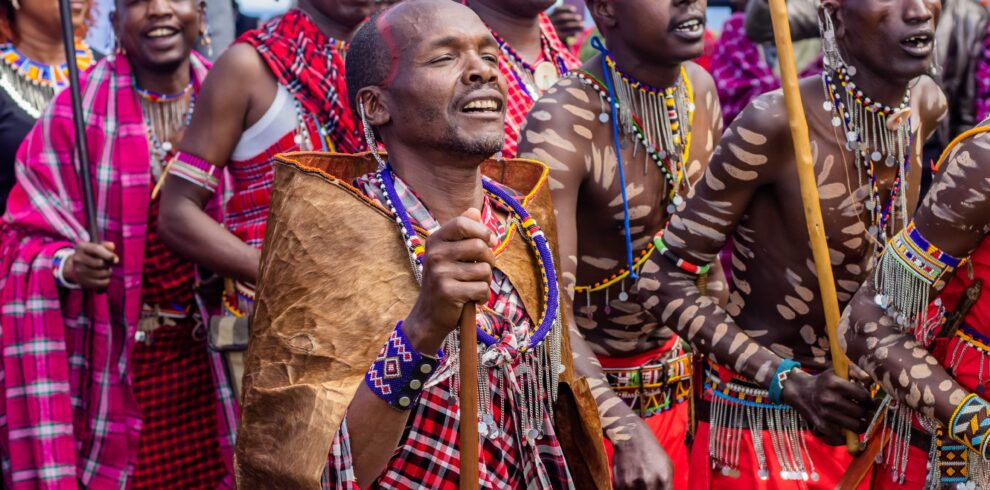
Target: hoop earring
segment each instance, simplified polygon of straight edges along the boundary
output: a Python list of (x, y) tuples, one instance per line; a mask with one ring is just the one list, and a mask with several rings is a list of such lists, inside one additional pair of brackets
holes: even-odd
[(374, 137), (371, 125), (367, 121), (366, 114), (363, 105), (359, 103), (358, 106), (360, 118), (363, 126), (365, 141), (374, 158), (379, 163), (379, 171), (384, 169), (386, 167), (386, 163), (379, 153), (377, 143)]

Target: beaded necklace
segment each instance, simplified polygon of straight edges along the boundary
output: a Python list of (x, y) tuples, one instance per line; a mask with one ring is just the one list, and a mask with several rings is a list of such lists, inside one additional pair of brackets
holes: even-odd
[(534, 101), (554, 84), (560, 77), (568, 72), (565, 64), (561, 56), (553, 52), (550, 41), (541, 28), (540, 36), (543, 55), (544, 59), (553, 61), (540, 61), (534, 66), (525, 61), (499, 34), (489, 27), (492, 34), (506, 58), (518, 85), (529, 98)]
[[(496, 422), (493, 415), (493, 399), (487, 372), (491, 370), (496, 378), (501, 402), (501, 413), (505, 414), (506, 390), (512, 390), (521, 405), (522, 426), (525, 439), (531, 443), (545, 434), (544, 423), (546, 402), (556, 400), (560, 369), (560, 342), (562, 327), (559, 312), (559, 293), (552, 255), (542, 230), (521, 204), (488, 179), (483, 179), (482, 183), (487, 196), (511, 210), (510, 218), (521, 225), (533, 249), (541, 270), (544, 309), (537, 328), (523, 345), (517, 345), (513, 335), (497, 338), (496, 333), (478, 325), (478, 340), (484, 347), (480, 353), (478, 382), (479, 396), (479, 435), (494, 438), (505, 434), (505, 419)], [(423, 264), (426, 247), (413, 226), (409, 215), (396, 191), (391, 165), (386, 165), (377, 173), (384, 203), (394, 215), (407, 249), (412, 269), (418, 283), (422, 284)], [(460, 347), (459, 336), (455, 329), (446, 339), (441, 353), (448, 359), (457, 359)], [(453, 378), (450, 395), (457, 398), (461, 381), (455, 368), (450, 374)], [(512, 360), (518, 356), (518, 367), (514, 368)]]
[[(896, 108), (889, 107), (873, 100), (862, 92), (850, 78), (850, 70), (840, 65), (833, 74), (826, 70), (822, 74), (826, 98), (822, 108), (833, 115), (832, 122), (833, 127), (842, 127), (845, 134), (845, 149), (854, 153), (860, 187), (862, 187), (864, 172), (869, 183), (870, 196), (866, 204), (871, 216), (871, 223), (867, 232), (876, 239), (875, 256), (881, 254), (890, 234), (890, 218), (897, 213), (905, 222), (908, 218), (906, 196), (902, 191), (910, 166), (912, 136), (909, 117), (910, 89), (906, 92), (900, 106)], [(877, 166), (881, 161), (888, 167), (894, 167), (900, 162), (886, 205), (882, 203), (877, 175)]]
[[(0, 44), (0, 88), (7, 92), (18, 106), (33, 118), (37, 119), (56, 93), (68, 85), (68, 68), (66, 64), (56, 65), (43, 64), (30, 59), (14, 47), (12, 43)], [(84, 42), (76, 42), (76, 50), (77, 64), (81, 72), (87, 70), (94, 62), (92, 51)]]
[(684, 201), (679, 192), (687, 182), (684, 166), (690, 149), (692, 120), (695, 108), (692, 86), (683, 66), (675, 84), (665, 89), (657, 89), (639, 81), (621, 71), (599, 38), (595, 36), (590, 44), (601, 53), (605, 84), (587, 70), (576, 70), (572, 75), (598, 93), (604, 105), (609, 107), (610, 113), (603, 108), (598, 120), (603, 124), (612, 121), (613, 136), (622, 193), (627, 261), (626, 266), (608, 278), (589, 286), (575, 286), (575, 294), (586, 294), (587, 316), (591, 316), (591, 292), (605, 291), (605, 315), (610, 314), (610, 287), (616, 284), (622, 286), (617, 298), (625, 303), (629, 298), (625, 282), (627, 278), (638, 279), (636, 269), (648, 260), (655, 250), (654, 244), (648, 245), (634, 262), (629, 223), (628, 199), (625, 190), (626, 186), (619, 137), (620, 125), (624, 134), (634, 136), (634, 155), (641, 144), (649, 157), (644, 166), (644, 175), (650, 159), (661, 170), (668, 187), (668, 215)]
[(151, 166), (153, 176), (158, 180), (173, 149), (171, 141), (172, 137), (189, 125), (195, 105), (195, 95), (193, 91), (193, 85), (192, 81), (181, 91), (174, 94), (164, 94), (138, 87), (135, 79), (132, 76), (132, 85), (138, 94), (146, 128), (148, 140), (151, 146)]

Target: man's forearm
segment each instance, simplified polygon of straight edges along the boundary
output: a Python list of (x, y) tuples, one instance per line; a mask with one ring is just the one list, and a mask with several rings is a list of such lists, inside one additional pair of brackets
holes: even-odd
[(738, 374), (753, 380), (761, 386), (768, 386), (770, 381), (782, 359), (771, 351), (762, 346), (741, 329), (715, 299), (700, 292), (696, 284), (697, 276), (680, 271), (663, 256), (649, 260), (644, 266), (639, 283), (641, 303), (663, 324), (673, 328), (679, 335), (713, 360), (728, 367)]
[(848, 356), (880, 383), (884, 390), (917, 411), (938, 420), (947, 426), (956, 407), (968, 393), (938, 362), (928, 351), (926, 347), (916, 341), (912, 333), (904, 331), (878, 307), (873, 303), (874, 289), (868, 281), (850, 303), (845, 312), (840, 325), (841, 338), (846, 344), (845, 349)]
[(224, 228), (200, 208), (197, 204), (182, 196), (170, 196), (166, 194), (163, 199), (168, 199), (175, 202), (163, 201), (159, 226), (162, 239), (168, 247), (190, 260), (205, 267), (222, 276), (253, 283), (257, 282), (260, 251), (246, 244)]
[(620, 443), (628, 440), (632, 437), (632, 432), (641, 419), (618, 396), (611, 388), (597, 358), (586, 341), (572, 324), (570, 331), (570, 336), (574, 368), (579, 375), (586, 378), (597, 403), (603, 429), (607, 438), (614, 444)]
[(399, 443), (411, 412), (393, 409), (372, 392), (365, 383), (361, 383), (348, 409), (346, 420), (352, 453), (354, 471), (359, 488), (367, 488), (381, 475)]

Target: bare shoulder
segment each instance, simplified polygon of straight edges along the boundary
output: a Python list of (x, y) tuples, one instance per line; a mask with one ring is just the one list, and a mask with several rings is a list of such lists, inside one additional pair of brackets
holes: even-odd
[(931, 134), (947, 114), (948, 103), (944, 93), (935, 81), (928, 76), (920, 76), (913, 83), (911, 90), (911, 106), (918, 115), (925, 135)]
[(786, 146), (790, 147), (789, 121), (784, 97), (782, 91), (778, 89), (753, 98), (732, 122), (723, 136), (723, 140), (737, 138), (753, 142), (771, 142), (772, 147), (781, 147), (781, 138), (786, 138)]
[(685, 71), (691, 83), (693, 92), (696, 109), (700, 110), (709, 116), (709, 125), (713, 128), (718, 128), (721, 132), (722, 124), (722, 116), (720, 103), (715, 83), (710, 73), (699, 65), (693, 62), (689, 62), (684, 64)]
[[(218, 78), (222, 77), (225, 80), (256, 80), (260, 77), (275, 80), (263, 59), (252, 46), (242, 43), (235, 43), (226, 50), (216, 62), (210, 73)], [(253, 77), (251, 78), (238, 78), (240, 77)]]
[(519, 145), (519, 156), (545, 162), (553, 172), (582, 169), (585, 167), (585, 156), (589, 153), (592, 142), (599, 138), (603, 130), (612, 127), (602, 122), (603, 109), (607, 111), (609, 106), (602, 101), (599, 95), (591, 85), (573, 75), (560, 80), (537, 101), (529, 113), (521, 134)]

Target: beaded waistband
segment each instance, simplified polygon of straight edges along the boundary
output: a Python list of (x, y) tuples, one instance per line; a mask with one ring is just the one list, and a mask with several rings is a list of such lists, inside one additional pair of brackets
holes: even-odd
[(645, 418), (664, 412), (687, 400), (690, 395), (692, 371), (692, 354), (684, 352), (683, 347), (679, 346), (666, 354), (664, 359), (649, 362), (641, 366), (628, 368), (602, 368), (610, 386), (623, 401), (640, 417)]

